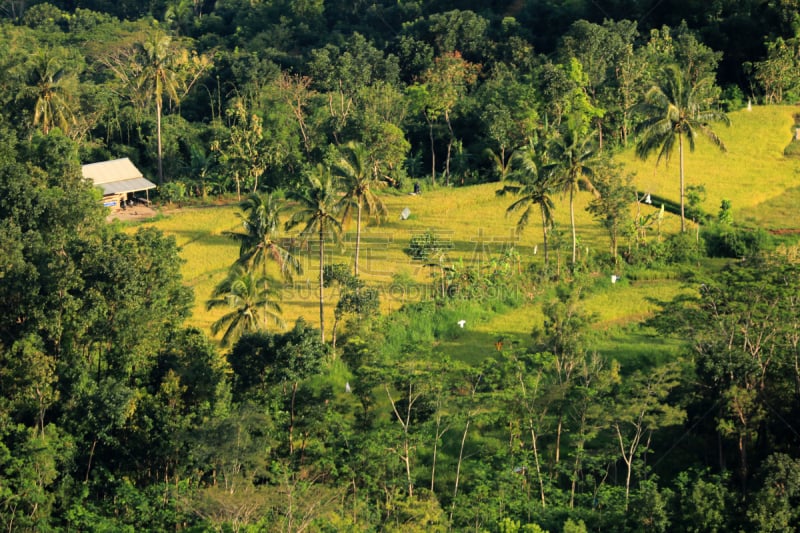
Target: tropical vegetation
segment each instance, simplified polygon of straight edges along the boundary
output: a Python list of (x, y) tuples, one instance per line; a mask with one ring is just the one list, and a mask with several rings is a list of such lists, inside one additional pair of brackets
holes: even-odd
[[(6, 531), (790, 531), (800, 529), (800, 393), (798, 307), (800, 291), (796, 207), (800, 189), (792, 155), (798, 125), (800, 28), (794, 3), (753, 0), (679, 4), (645, 0), (612, 3), (287, 0), (29, 1), (0, 1), (0, 523)], [(126, 157), (156, 183), (153, 219), (117, 222), (81, 172), (81, 164)]]

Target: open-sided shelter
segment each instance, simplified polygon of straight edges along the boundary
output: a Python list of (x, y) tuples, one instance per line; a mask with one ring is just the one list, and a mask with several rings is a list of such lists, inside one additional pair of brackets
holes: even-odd
[(115, 209), (124, 208), (126, 202), (134, 193), (144, 191), (146, 196), (144, 201), (149, 201), (148, 191), (157, 186), (145, 178), (142, 174), (128, 158), (122, 158), (114, 160), (87, 164), (82, 166), (83, 178), (92, 180), (93, 184), (103, 190), (103, 205)]

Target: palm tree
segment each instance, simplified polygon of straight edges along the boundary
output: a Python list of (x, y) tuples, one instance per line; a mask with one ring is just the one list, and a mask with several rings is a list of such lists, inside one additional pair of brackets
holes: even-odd
[(33, 126), (40, 127), (45, 136), (54, 127), (58, 127), (67, 134), (71, 126), (75, 124), (74, 105), (73, 100), (78, 88), (78, 81), (77, 76), (63, 65), (63, 58), (56, 54), (54, 49), (48, 48), (43, 48), (36, 51), (31, 60), (31, 65), (28, 75), (29, 83), (22, 91), (22, 96), (34, 100)]
[(548, 240), (548, 230), (552, 225), (553, 220), (552, 215), (555, 205), (550, 195), (553, 191), (556, 185), (553, 173), (546, 170), (539, 160), (532, 146), (518, 151), (513, 156), (511, 162), (511, 170), (507, 179), (516, 183), (515, 185), (507, 184), (495, 194), (499, 196), (513, 194), (520, 197), (507, 208), (507, 215), (524, 209), (517, 223), (517, 232), (521, 232), (527, 225), (534, 205), (539, 205), (542, 222), (544, 257), (545, 266), (549, 263)]
[(307, 175), (307, 188), (294, 192), (289, 195), (299, 203), (299, 210), (295, 212), (286, 225), (287, 230), (301, 223), (306, 223), (300, 235), (307, 238), (314, 234), (318, 234), (319, 244), (319, 306), (321, 341), (324, 343), (324, 254), (325, 233), (329, 233), (333, 239), (337, 242), (343, 226), (337, 219), (341, 206), (340, 188), (330, 168), (319, 164)]
[(141, 42), (136, 43), (133, 48), (126, 48), (110, 54), (102, 61), (117, 76), (129, 92), (130, 98), (135, 104), (144, 107), (150, 102), (155, 102), (156, 111), (157, 154), (159, 185), (163, 185), (162, 115), (165, 97), (170, 102), (178, 104), (181, 98), (185, 96), (205, 70), (211, 66), (210, 60), (207, 56), (192, 54), (184, 47), (173, 45), (171, 38), (162, 31), (155, 29), (145, 35)]
[(334, 167), (334, 172), (342, 178), (345, 191), (345, 195), (342, 200), (344, 207), (342, 215), (342, 223), (346, 224), (352, 217), (353, 206), (356, 210), (356, 240), (354, 270), (354, 275), (359, 276), (359, 260), (362, 212), (366, 206), (368, 216), (381, 219), (387, 215), (387, 209), (379, 197), (375, 194), (374, 189), (385, 186), (386, 182), (380, 177), (377, 166), (370, 161), (370, 155), (367, 150), (362, 144), (351, 142), (346, 145), (341, 156)]
[(644, 160), (654, 151), (658, 151), (657, 165), (663, 157), (667, 164), (677, 145), (679, 158), (680, 184), (681, 232), (685, 232), (685, 208), (684, 137), (688, 140), (690, 152), (695, 150), (695, 138), (702, 134), (722, 151), (726, 150), (724, 143), (710, 127), (709, 122), (721, 122), (729, 126), (730, 122), (725, 112), (707, 108), (707, 102), (702, 97), (713, 83), (713, 78), (709, 76), (701, 79), (693, 86), (686, 75), (677, 65), (669, 65), (664, 69), (662, 79), (647, 92), (642, 103), (637, 109), (646, 117), (636, 128), (639, 140), (636, 146), (636, 154)]
[(181, 56), (170, 49), (171, 37), (159, 31), (153, 31), (148, 34), (145, 40), (141, 43), (142, 59), (142, 67), (137, 80), (137, 86), (144, 88), (155, 102), (156, 108), (157, 143), (157, 153), (159, 185), (163, 185), (162, 127), (161, 123), (164, 95), (172, 102), (178, 102), (180, 98), (178, 92), (179, 82), (176, 71), (178, 66), (175, 58)]
[(239, 242), (240, 246), (238, 264), (242, 265), (247, 271), (251, 272), (260, 266), (262, 270), (262, 276), (266, 277), (267, 260), (274, 261), (279, 267), (282, 274), (286, 279), (291, 280), (293, 273), (299, 274), (303, 272), (300, 263), (293, 255), (276, 241), (276, 234), (279, 228), (280, 222), (279, 218), (286, 205), (282, 205), (272, 194), (252, 193), (238, 205), (243, 212), (236, 215), (242, 220), (243, 232), (224, 232), (223, 234)]
[(227, 276), (214, 290), (211, 298), (206, 303), (207, 311), (219, 307), (229, 307), (233, 310), (224, 315), (211, 325), (212, 333), (216, 335), (220, 330), (225, 329), (222, 339), (222, 346), (228, 346), (236, 342), (244, 333), (257, 331), (262, 320), (265, 324), (268, 318), (272, 318), (277, 325), (283, 327), (284, 323), (279, 314), (281, 310), (279, 304), (270, 299), (271, 292), (264, 278), (254, 276), (251, 272), (247, 272), (241, 265), (234, 264)]
[(511, 171), (511, 162), (513, 158), (514, 152), (513, 150), (507, 150), (503, 147), (502, 147), (496, 152), (490, 148), (485, 148), (484, 153), (490, 161), (492, 167), (499, 177), (499, 182), (504, 182)]
[(553, 162), (545, 167), (545, 172), (552, 173), (562, 191), (569, 193), (570, 215), (572, 238), (572, 266), (575, 266), (577, 258), (577, 243), (574, 210), (574, 198), (575, 192), (582, 188), (591, 192), (596, 196), (600, 196), (591, 181), (594, 173), (593, 166), (596, 159), (597, 148), (592, 133), (582, 135), (577, 127), (568, 125), (552, 142), (550, 149), (550, 157)]

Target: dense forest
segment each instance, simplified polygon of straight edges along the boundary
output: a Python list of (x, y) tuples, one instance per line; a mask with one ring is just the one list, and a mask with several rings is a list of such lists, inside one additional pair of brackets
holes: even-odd
[[(719, 214), (703, 213), (693, 188), (684, 186), (682, 156), (691, 149), (726, 149), (718, 135), (733, 111), (749, 106), (800, 102), (800, 6), (793, 0), (396, 1), (284, 0), (2, 1), (0, 5), (0, 521), (6, 531), (733, 531), (790, 531), (800, 527), (800, 268), (762, 228), (738, 225), (724, 201)], [(362, 224), (382, 215), (380, 186), (401, 190), (463, 187), (496, 181), (516, 221), (541, 233), (545, 249), (535, 262), (509, 253), (494, 260), (492, 270), (444, 269), (435, 235), (420, 235), (407, 253), (438, 268), (431, 296), (381, 315), (377, 294), (359, 275), (359, 244), (353, 266), (323, 265), (323, 251), (349, 217)], [(241, 245), (240, 257), (206, 305), (231, 309), (208, 332), (186, 325), (195, 297), (181, 278), (181, 259), (174, 239), (156, 230), (107, 224), (99, 193), (81, 177), (81, 164), (127, 156), (158, 185), (156, 201), (210, 203), (213, 197), (240, 202), (244, 230), (229, 235)], [(595, 318), (580, 305), (611, 266), (670, 272), (688, 288), (638, 325), (679, 347), (667, 357), (646, 351), (626, 362), (596, 351)], [(434, 356), (431, 346), (458, 320), (453, 305), (490, 309), (519, 305), (518, 287), (533, 287), (546, 319), (517, 338), (503, 338), (477, 363)], [(281, 329), (270, 268), (290, 279), (298, 263), (274, 236), (286, 226), (319, 243), (320, 330), (301, 319)], [(614, 157), (628, 148), (643, 158), (681, 160), (680, 181), (664, 208), (681, 218), (681, 231), (657, 240), (644, 237), (655, 218), (635, 218), (630, 206), (638, 194)], [(610, 240), (609, 250), (589, 263), (578, 254), (575, 223), (557, 232), (549, 215), (553, 196), (595, 193), (589, 209)], [(339, 286), (335, 325), (323, 323), (322, 288)]]

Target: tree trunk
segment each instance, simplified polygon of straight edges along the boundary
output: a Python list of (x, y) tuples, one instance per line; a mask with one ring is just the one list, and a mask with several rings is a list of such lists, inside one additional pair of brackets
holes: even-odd
[(164, 182), (163, 177), (162, 142), (161, 120), (162, 110), (162, 102), (158, 97), (156, 102), (157, 120), (157, 157), (158, 173), (159, 187), (163, 186)]
[(546, 267), (549, 262), (548, 250), (547, 227), (547, 221), (544, 208), (542, 205), (541, 212), (543, 228), (543, 237), (544, 259), (544, 263)]
[(623, 110), (622, 117), (622, 124), (621, 128), (622, 140), (623, 147), (627, 147), (628, 139), (628, 112)]
[(531, 415), (532, 409), (527, 399), (527, 393), (524, 380), (522, 374), (518, 372), (517, 377), (520, 383), (522, 393), (525, 400), (524, 404), (528, 412), (528, 422), (531, 435), (535, 464), (540, 491), (540, 494), (543, 508), (546, 507), (545, 492), (539, 457), (537, 439), (533, 417)]
[(632, 465), (638, 445), (642, 434), (641, 417), (639, 420), (639, 424), (635, 425), (636, 432), (627, 451), (625, 448), (622, 433), (618, 423), (615, 427), (619, 443), (622, 459), (626, 466), (625, 502), (625, 509), (627, 512), (629, 504), (630, 488), (632, 473)]
[(334, 350), (333, 354), (335, 359), (335, 353), (337, 337), (337, 330), (339, 319), (338, 313), (335, 312), (334, 321), (332, 329), (332, 347)]
[(295, 381), (292, 386), (292, 392), (290, 412), (289, 436), (289, 452), (291, 457), (294, 452), (293, 432), (294, 428), (295, 408), (294, 410), (295, 404), (296, 394), (298, 383)]
[(587, 407), (584, 405), (581, 413), (580, 424), (580, 428), (578, 432), (580, 436), (576, 447), (575, 458), (571, 482), (569, 509), (573, 509), (577, 485), (577, 481), (581, 468), (581, 462), (586, 440), (585, 434), (586, 418), (586, 411)]
[(435, 168), (436, 164), (435, 151), (435, 147), (433, 131), (433, 124), (430, 120), (426, 114), (426, 119), (428, 123), (429, 127), (429, 134), (431, 154), (432, 175), (432, 179), (431, 184), (433, 188), (435, 185), (435, 180), (436, 172)]
[(92, 464), (93, 457), (94, 455), (97, 442), (97, 438), (97, 437), (93, 440), (89, 455), (85, 476), (84, 483), (88, 483), (90, 473)]
[(598, 142), (598, 149), (601, 153), (603, 150), (603, 122), (601, 118), (597, 119)]
[(441, 414), (438, 412), (436, 421), (435, 434), (433, 450), (432, 458), (431, 475), (431, 481), (430, 490), (432, 494), (435, 494), (435, 476), (438, 447), (439, 430), (441, 422)]
[(454, 132), (449, 118), (449, 114), (445, 111), (445, 118), (449, 132), (449, 136), (447, 149), (446, 164), (445, 172), (446, 176), (446, 185), (449, 186), (450, 182), (450, 163), (451, 159), (452, 147), (454, 139)]
[(560, 413), (558, 417), (557, 427), (556, 431), (555, 454), (555, 465), (558, 465), (560, 458), (560, 448), (561, 438), (563, 426), (563, 413)]
[(449, 517), (451, 523), (456, 503), (456, 499), (458, 491), (460, 476), (460, 472), (463, 460), (463, 454), (469, 427), (471, 422), (470, 418), (468, 417), (462, 437), (456, 471), (452, 504)]
[(320, 220), (319, 241), (319, 304), (320, 326), (321, 341), (324, 345), (325, 339), (324, 316), (324, 232), (322, 223)]
[(680, 178), (680, 199), (681, 221), (681, 233), (685, 232), (685, 226), (684, 187), (684, 161), (683, 142), (683, 138), (682, 134), (679, 134), (679, 156)]
[(451, 155), (452, 151), (453, 137), (451, 136), (448, 141), (446, 156), (445, 173), (446, 186), (450, 186), (450, 167)]
[(442, 419), (442, 392), (440, 388), (437, 395), (436, 410), (436, 423), (434, 435), (434, 441), (432, 457), (431, 476), (431, 481), (430, 490), (432, 494), (435, 494), (435, 480), (436, 468), (438, 453), (438, 441), (447, 430), (447, 427), (444, 431), (440, 431)]
[(576, 241), (576, 231), (575, 227), (574, 206), (574, 188), (570, 187), (570, 218), (571, 222), (572, 242), (572, 268), (574, 269), (576, 262), (577, 257), (576, 252), (577, 248)]
[(359, 263), (360, 241), (361, 228), (362, 208), (362, 199), (359, 195), (357, 205), (357, 230), (356, 241), (355, 256), (354, 273), (355, 277), (359, 277)]
[(532, 441), (532, 446), (534, 454), (535, 465), (539, 484), (541, 500), (543, 508), (546, 507), (545, 493), (538, 451), (537, 439), (534, 426), (533, 419), (529, 417), (529, 422)]
[(407, 486), (409, 499), (413, 498), (413, 486), (412, 477), (410, 471), (410, 446), (409, 439), (407, 431), (404, 436), (404, 454), (403, 458), (406, 472), (407, 480)]

